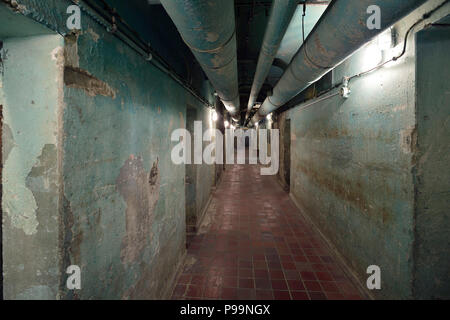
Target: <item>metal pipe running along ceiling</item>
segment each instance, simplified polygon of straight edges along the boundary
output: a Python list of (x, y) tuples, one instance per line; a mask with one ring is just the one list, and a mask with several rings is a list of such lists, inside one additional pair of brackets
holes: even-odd
[[(346, 0), (333, 0), (292, 60), (290, 64), (273, 90), (273, 95), (267, 97), (252, 121), (258, 121), (260, 116), (264, 116), (276, 110), (305, 89), (343, 61), (366, 43), (428, 0), (356, 0), (352, 1)], [(380, 9), (381, 28), (377, 29), (369, 29), (367, 25), (367, 19), (371, 16), (367, 13), (369, 6), (377, 5)]]
[(298, 0), (273, 0), (269, 19), (265, 33), (259, 56), (256, 70), (247, 109), (247, 116), (248, 116), (268, 75), (283, 38), (295, 12), (298, 4)]
[(161, 3), (166, 11), (173, 21), (185, 43), (191, 50), (214, 87), (219, 97), (230, 114), (234, 116), (238, 114), (240, 108), (239, 102), (237, 58), (236, 33), (235, 24), (234, 1), (212, 0), (161, 0)]

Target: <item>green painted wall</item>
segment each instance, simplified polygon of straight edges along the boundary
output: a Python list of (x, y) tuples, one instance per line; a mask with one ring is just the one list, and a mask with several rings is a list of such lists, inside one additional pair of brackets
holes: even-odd
[[(414, 293), (416, 298), (429, 299), (450, 299), (450, 260), (448, 256), (448, 251), (450, 247), (450, 196), (450, 174), (448, 168), (450, 161), (450, 76), (448, 69), (450, 62), (450, 33), (448, 28), (438, 27), (432, 27), (417, 33), (417, 104), (416, 108), (417, 118), (417, 150), (414, 173), (416, 197), (416, 232), (415, 253), (416, 263), (414, 275)], [(448, 18), (439, 23), (450, 23)]]
[[(391, 69), (381, 70), (351, 83), (352, 95), (345, 101), (339, 96), (324, 101), (303, 110), (299, 107), (290, 111), (292, 129), (291, 166), (291, 192), (300, 205), (344, 256), (362, 280), (366, 277), (366, 268), (371, 265), (379, 265), (382, 271), (382, 293), (398, 298), (411, 296), (410, 288), (412, 264), (413, 220), (412, 216), (414, 193), (411, 173), (413, 154), (408, 140), (412, 136), (414, 125), (414, 64), (412, 59), (403, 59)], [(346, 75), (365, 70), (364, 66), (366, 50), (362, 50), (341, 65), (336, 72)]]
[[(190, 104), (201, 110), (205, 108), (178, 84), (107, 33), (96, 24), (85, 18), (82, 30), (87, 30), (76, 39), (77, 52), (71, 66), (66, 59), (66, 65), (76, 71), (73, 79), (66, 81), (65, 97), (66, 107), (64, 115), (65, 134), (64, 153), (64, 185), (66, 241), (66, 255), (64, 264), (79, 264), (83, 270), (84, 288), (75, 294), (77, 298), (128, 299), (154, 299), (167, 297), (169, 286), (182, 259), (185, 251), (185, 167), (173, 164), (170, 158), (171, 150), (175, 143), (170, 143), (170, 135), (174, 129), (185, 127), (186, 105)], [(105, 89), (98, 93), (85, 82), (80, 74), (80, 69), (89, 72)], [(213, 95), (205, 89), (204, 94)]]
[[(215, 166), (203, 163), (202, 165), (198, 165), (197, 174), (197, 184), (196, 201), (198, 205), (198, 209), (197, 216), (198, 216), (197, 223), (201, 222), (204, 216), (205, 212), (205, 208), (208, 203), (211, 193), (211, 189), (215, 184)], [(202, 113), (202, 117), (200, 119), (203, 123), (203, 130), (211, 129), (215, 129), (215, 123), (211, 119), (211, 113), (208, 109), (207, 111)], [(203, 151), (211, 143), (209, 142), (203, 142)]]
[[(216, 169), (215, 165), (209, 165), (203, 162), (202, 164), (194, 164), (194, 139), (194, 122), (198, 121), (202, 123), (203, 134), (207, 129), (215, 129), (216, 123), (212, 121), (212, 116), (211, 109), (199, 108), (189, 104), (187, 107), (187, 129), (191, 135), (191, 164), (186, 166), (186, 213), (187, 232), (191, 235), (197, 232), (206, 211), (205, 210), (211, 195), (211, 190), (215, 184), (215, 173)], [(201, 144), (203, 151), (211, 143), (204, 140)], [(209, 83), (205, 81), (205, 87), (208, 88)]]
[(59, 276), (58, 245), (59, 230), (58, 219), (59, 191), (61, 186), (59, 178), (60, 168), (59, 116), (62, 110), (63, 68), (63, 38), (58, 35), (43, 35), (21, 38), (8, 38), (4, 40), (4, 77), (3, 87), (4, 91), (3, 112), (4, 116), (3, 133), (3, 218), (4, 295), (5, 299), (53, 299), (57, 297)]
[[(205, 115), (210, 113), (202, 104), (175, 81), (148, 62), (86, 15), (82, 15), (82, 30), (72, 35), (66, 28), (66, 9), (72, 1), (42, 1), (25, 0), (20, 2), (24, 14), (65, 36), (64, 53), (63, 87), (45, 95), (54, 102), (60, 102), (64, 109), (57, 112), (50, 108), (37, 117), (36, 111), (26, 116), (16, 114), (21, 126), (30, 125), (31, 118), (60, 120), (45, 127), (49, 137), (39, 135), (25, 142), (33, 154), (22, 156), (28, 163), (20, 170), (21, 180), (35, 166), (34, 176), (43, 171), (53, 178), (53, 171), (49, 173), (44, 165), (49, 165), (48, 152), (58, 155), (57, 161), (61, 164), (54, 206), (45, 208), (45, 214), (54, 219), (39, 226), (55, 227), (51, 244), (34, 244), (47, 250), (59, 249), (58, 253), (51, 251), (51, 259), (39, 272), (52, 275), (51, 288), (36, 287), (28, 278), (5, 278), (5, 286), (17, 286), (7, 298), (30, 298), (42, 292), (39, 297), (50, 299), (145, 299), (168, 298), (177, 267), (184, 261), (186, 235), (185, 212), (185, 167), (174, 165), (170, 159), (171, 149), (176, 143), (169, 141), (172, 131), (186, 126), (186, 104), (192, 105)], [(66, 268), (73, 264), (81, 266), (82, 289), (73, 291), (66, 290)], [(32, 198), (29, 196), (30, 219), (25, 222), (15, 216), (15, 223), (27, 232), (35, 232), (36, 226)], [(207, 183), (200, 187), (198, 201), (204, 205), (212, 184)], [(214, 181), (214, 166), (200, 168), (203, 180)], [(51, 68), (44, 64), (40, 67), (50, 70), (39, 74), (39, 83), (47, 87)], [(214, 100), (213, 90), (206, 81), (201, 93), (212, 104)], [(24, 264), (27, 277), (38, 271), (23, 257), (19, 259)], [(25, 107), (32, 96), (16, 91), (18, 102)], [(22, 49), (22, 56), (36, 64), (37, 58)], [(37, 188), (41, 180), (32, 179), (27, 188)], [(23, 194), (31, 193), (21, 181)], [(20, 77), (31, 79), (29, 74), (22, 72)], [(53, 97), (55, 92), (64, 97), (59, 100)], [(21, 64), (15, 70), (32, 66)], [(41, 147), (55, 145), (61, 139), (54, 149)], [(39, 88), (35, 88), (38, 95), (44, 94)], [(63, 126), (59, 136), (57, 125)], [(14, 148), (9, 157), (13, 159)]]
[[(437, 131), (420, 127), (423, 121), (416, 117), (416, 83), (421, 86), (416, 70), (415, 40), (413, 34), (408, 41), (408, 48), (405, 56), (379, 70), (355, 79), (350, 83), (351, 95), (347, 100), (337, 96), (317, 103), (305, 109), (300, 105), (288, 112), (292, 127), (291, 148), (291, 194), (303, 210), (313, 221), (355, 272), (364, 288), (367, 280), (366, 268), (371, 265), (378, 265), (381, 269), (382, 290), (370, 291), (377, 298), (411, 298), (417, 296), (419, 288), (414, 287), (414, 280), (421, 275), (424, 288), (435, 271), (439, 273), (439, 284), (441, 292), (448, 289), (448, 280), (444, 285), (442, 273), (448, 269), (448, 262), (422, 270), (415, 246), (421, 233), (426, 239), (420, 247), (423, 261), (434, 255), (436, 260), (446, 259), (442, 251), (445, 245), (438, 248), (438, 240), (448, 242), (447, 232), (433, 224), (449, 220), (442, 211), (445, 206), (442, 195), (435, 198), (440, 201), (433, 213), (438, 217), (425, 223), (426, 219), (416, 198), (418, 182), (413, 178), (418, 154), (417, 139), (436, 140)], [(334, 84), (338, 82), (345, 76), (350, 76), (369, 69), (377, 64), (377, 46), (368, 46), (357, 52), (333, 71)], [(436, 5), (435, 1), (396, 24), (398, 42), (393, 52), (401, 52), (404, 32), (425, 12)], [(434, 58), (428, 62), (436, 69), (446, 64), (444, 51), (437, 49)], [(434, 130), (442, 129), (447, 118), (442, 115), (448, 111), (438, 99), (440, 124)], [(444, 83), (431, 90), (427, 83), (424, 92), (445, 92)], [(439, 190), (448, 190), (446, 178)], [(434, 237), (429, 234), (430, 230), (436, 231)], [(443, 170), (444, 162), (438, 162)], [(427, 101), (435, 99), (428, 95)], [(438, 148), (446, 149), (442, 144)], [(423, 295), (430, 297), (429, 292)], [(437, 153), (432, 156), (439, 158)]]

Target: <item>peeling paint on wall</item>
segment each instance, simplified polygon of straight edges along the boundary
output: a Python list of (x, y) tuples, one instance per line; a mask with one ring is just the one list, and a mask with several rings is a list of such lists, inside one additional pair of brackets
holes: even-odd
[(88, 96), (94, 97), (100, 95), (108, 97), (108, 96), (114, 99), (116, 98), (116, 94), (115, 90), (111, 88), (108, 84), (96, 78), (88, 72), (79, 68), (77, 68), (66, 66), (64, 74), (64, 81), (66, 85), (71, 88), (81, 89), (85, 91)]
[(158, 159), (154, 164), (149, 174), (145, 171), (142, 157), (136, 157), (132, 155), (124, 164), (117, 179), (117, 186), (120, 193), (127, 203), (126, 216), (126, 234), (122, 242), (121, 257), (123, 263), (131, 263), (136, 261), (141, 254), (148, 241), (152, 240), (153, 236), (150, 232), (154, 217), (154, 209), (159, 198), (160, 176), (158, 166)]
[(3, 226), (4, 242), (4, 294), (6, 299), (53, 299), (57, 297), (59, 279), (58, 252), (59, 160), (58, 158), (59, 124), (62, 107), (62, 67), (63, 63), (62, 38), (58, 35), (40, 35), (27, 37), (8, 38), (4, 43), (8, 53), (5, 61), (4, 84), (4, 140), (3, 196), (4, 222)]
[(3, 123), (3, 142), (2, 146), (3, 150), (2, 149), (3, 159), (3, 163), (7, 163), (6, 162), (11, 151), (14, 147), (14, 143), (13, 134), (9, 125), (5, 123), (4, 125)]
[[(28, 235), (36, 234), (38, 223), (36, 215), (37, 205), (36, 200), (30, 190), (26, 185), (26, 180), (28, 175), (45, 150), (45, 143), (38, 152), (39, 142), (34, 142), (27, 136), (31, 133), (26, 130), (33, 128), (40, 130), (39, 124), (46, 123), (47, 128), (42, 128), (41, 134), (50, 136), (50, 141), (56, 143), (55, 130), (51, 130), (51, 125), (56, 123), (44, 118), (47, 113), (42, 113), (32, 120), (33, 116), (40, 112), (40, 107), (46, 107), (45, 99), (51, 99), (52, 95), (45, 97), (45, 93), (38, 92), (36, 97), (25, 97), (22, 90), (27, 87), (33, 95), (35, 89), (30, 84), (35, 83), (45, 83), (38, 77), (34, 78), (30, 73), (34, 74), (31, 68), (21, 73), (16, 68), (26, 67), (26, 60), (21, 60), (17, 50), (21, 50), (30, 43), (36, 43), (43, 37), (36, 37), (25, 40), (9, 40), (4, 43), (9, 49), (9, 55), (5, 62), (5, 132), (4, 141), (5, 145), (4, 194), (4, 210), (10, 216), (13, 227), (23, 230)], [(58, 78), (58, 66), (61, 62), (61, 47), (51, 48), (50, 54), (51, 62), (47, 60), (41, 67), (48, 68), (49, 77)], [(15, 116), (22, 116), (24, 111), (27, 115), (19, 121)], [(29, 123), (25, 123), (29, 120), (34, 122), (32, 127)], [(23, 109), (15, 107), (21, 105)], [(55, 81), (54, 88), (58, 87)], [(23, 80), (20, 75), (27, 78)], [(53, 87), (48, 85), (48, 90)], [(34, 137), (38, 136), (35, 131)], [(45, 73), (41, 76), (45, 78)], [(11, 105), (16, 106), (11, 109)], [(31, 150), (35, 150), (34, 155)]]
[(96, 33), (92, 28), (88, 28), (87, 32), (90, 34), (94, 42), (98, 42), (100, 37), (99, 34)]
[[(27, 296), (39, 290), (49, 296), (64, 299), (154, 299), (169, 298), (168, 289), (185, 253), (186, 228), (185, 221), (184, 166), (176, 166), (170, 161), (171, 148), (169, 124), (174, 128), (185, 127), (185, 104), (189, 103), (200, 109), (204, 109), (203, 105), (174, 80), (147, 61), (88, 16), (82, 19), (82, 32), (67, 34), (66, 16), (59, 13), (66, 11), (69, 0), (53, 0), (46, 2), (31, 0), (20, 0), (29, 7), (30, 16), (66, 35), (64, 59), (60, 58), (59, 49), (51, 53), (54, 64), (57, 60), (59, 71), (63, 60), (64, 80), (52, 75), (56, 83), (62, 83), (58, 96), (50, 95), (49, 100), (65, 107), (64, 111), (54, 115), (62, 123), (53, 122), (29, 129), (40, 133), (31, 139), (25, 149), (34, 151), (24, 171), (24, 181), (33, 170), (32, 185), (45, 181), (34, 174), (46, 167), (37, 160), (46, 144), (58, 145), (60, 169), (59, 204), (60, 211), (54, 210), (48, 212), (57, 212), (60, 221), (53, 217), (42, 224), (39, 215), (37, 238), (50, 221), (57, 221), (60, 228), (57, 241), (48, 235), (48, 243), (42, 247), (48, 252), (44, 258), (59, 258), (57, 262), (51, 260), (52, 268), (45, 264), (37, 268), (43, 274), (50, 269), (59, 289), (59, 297), (52, 281), (52, 291), (33, 286), (46, 284), (26, 278), (16, 281), (24, 273), (16, 272), (18, 265), (24, 265), (26, 274), (37, 274), (36, 270), (29, 270), (21, 259), (12, 262), (7, 280), (24, 286), (10, 289), (8, 296), (14, 298), (23, 293)], [(65, 287), (66, 276), (63, 271), (69, 264), (78, 264), (82, 270), (82, 290), (68, 292)], [(46, 98), (23, 95), (25, 102), (20, 104), (32, 110), (38, 109)], [(23, 142), (22, 136), (8, 121), (16, 144), (10, 153), (9, 162)], [(199, 72), (201, 94), (213, 100), (213, 89), (207, 85)], [(27, 123), (35, 124), (45, 118), (38, 113), (28, 114), (24, 111)], [(50, 141), (45, 141), (35, 148), (34, 143), (42, 134), (61, 135)], [(58, 244), (59, 255), (49, 253), (54, 244)], [(208, 197), (208, 186), (204, 186), (201, 199)], [(11, 227), (11, 237), (18, 238), (18, 231)], [(204, 175), (214, 175), (213, 165)], [(38, 238), (32, 249), (44, 239)], [(129, 154), (138, 155), (131, 159)], [(8, 252), (10, 262), (12, 255)]]
[(65, 47), (64, 51), (65, 59), (65, 65), (69, 67), (75, 68), (79, 68), (78, 42), (79, 33), (71, 33), (65, 37)]

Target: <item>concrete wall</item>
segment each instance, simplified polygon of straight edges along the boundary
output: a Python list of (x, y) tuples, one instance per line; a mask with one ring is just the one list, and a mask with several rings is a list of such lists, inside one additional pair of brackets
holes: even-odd
[[(194, 164), (194, 122), (198, 121), (202, 122), (202, 127), (203, 133), (208, 129), (215, 129), (216, 125), (212, 120), (211, 113), (211, 109), (204, 108), (200, 108), (189, 105), (188, 108), (187, 123), (187, 127), (191, 135), (192, 142), (191, 149), (192, 163), (187, 165), (186, 166), (187, 177), (186, 196), (186, 201), (187, 205), (186, 212), (187, 217), (186, 221), (187, 225), (187, 230), (189, 234), (195, 234), (197, 231), (205, 213), (205, 209), (209, 201), (212, 187), (214, 187), (216, 179), (216, 170), (215, 165), (209, 165), (203, 162), (202, 164)], [(202, 151), (211, 143), (206, 141), (202, 141)]]
[[(77, 298), (132, 299), (151, 299), (167, 297), (169, 286), (185, 252), (185, 167), (172, 164), (170, 156), (172, 147), (176, 144), (170, 142), (170, 135), (174, 129), (186, 127), (186, 104), (192, 105), (199, 110), (206, 108), (178, 84), (107, 33), (95, 23), (85, 19), (84, 31), (88, 29), (69, 45), (73, 55), (66, 60), (66, 88), (65, 92), (66, 110), (64, 116), (65, 129), (64, 160), (64, 196), (65, 202), (64, 217), (66, 232), (64, 265), (77, 264), (84, 270), (84, 288), (75, 294)], [(205, 88), (202, 94), (212, 96), (209, 88)], [(99, 85), (91, 85), (91, 78)]]
[[(422, 230), (415, 220), (416, 200), (416, 186), (413, 175), (417, 156), (416, 83), (416, 63), (414, 37), (410, 36), (406, 55), (396, 62), (363, 77), (354, 79), (351, 83), (351, 96), (346, 100), (338, 96), (315, 104), (305, 109), (300, 105), (287, 113), (292, 125), (291, 150), (291, 194), (298, 204), (336, 248), (355, 272), (364, 287), (367, 277), (366, 270), (369, 265), (379, 265), (382, 273), (382, 290), (371, 292), (377, 298), (412, 298), (415, 294), (413, 284), (415, 270), (417, 275), (414, 246), (415, 242), (415, 228)], [(377, 46), (369, 46), (359, 51), (335, 69), (333, 74), (335, 84), (344, 76), (350, 76), (369, 69), (377, 64)], [(440, 3), (440, 1), (431, 1), (428, 5), (407, 17), (396, 26), (398, 42), (393, 52), (401, 52), (403, 33), (426, 11)], [(439, 69), (446, 63), (442, 56), (430, 61)], [(436, 213), (439, 217), (433, 223), (443, 218), (442, 209), (446, 204), (439, 198), (440, 203)], [(445, 263), (443, 267), (436, 266), (424, 272), (429, 275), (449, 265)], [(442, 258), (442, 252), (436, 251), (437, 241), (423, 243), (435, 247), (432, 251)], [(447, 233), (440, 229), (439, 236), (446, 238)], [(448, 281), (443, 286), (448, 290)], [(438, 133), (429, 132), (430, 137)], [(423, 253), (423, 260), (428, 255)], [(443, 106), (440, 112), (445, 112)]]
[[(417, 68), (417, 103), (416, 107), (417, 119), (417, 151), (415, 161), (416, 165), (414, 171), (416, 202), (415, 212), (416, 216), (416, 228), (415, 255), (416, 263), (414, 275), (414, 293), (416, 298), (450, 299), (450, 260), (448, 256), (448, 251), (450, 247), (450, 196), (450, 180), (448, 167), (450, 162), (450, 74), (447, 69), (450, 64), (450, 33), (448, 28), (438, 27), (431, 27), (418, 33), (416, 50)], [(438, 22), (449, 24), (450, 18)]]
[[(20, 190), (31, 200), (19, 203), (29, 203), (30, 210), (25, 211), (19, 206), (16, 211), (30, 216), (26, 221), (17, 213), (7, 222), (6, 233), (10, 224), (26, 233), (38, 234), (41, 226), (54, 237), (45, 237), (50, 243), (26, 242), (32, 247), (12, 260), (12, 252), (7, 252), (9, 270), (15, 270), (15, 277), (5, 278), (5, 286), (15, 287), (6, 291), (8, 299), (39, 297), (49, 299), (152, 299), (169, 297), (172, 281), (185, 253), (186, 228), (185, 205), (185, 167), (172, 164), (170, 156), (172, 147), (176, 144), (169, 141), (172, 130), (186, 127), (186, 104), (192, 105), (206, 114), (203, 104), (167, 75), (147, 61), (88, 16), (83, 14), (81, 32), (69, 33), (66, 27), (66, 10), (72, 1), (25, 1), (20, 1), (22, 13), (35, 19), (66, 37), (63, 44), (60, 38), (59, 49), (65, 48), (64, 56), (47, 55), (53, 65), (41, 64), (47, 70), (36, 75), (36, 80), (24, 71), (15, 76), (49, 87), (48, 79), (56, 79), (50, 66), (61, 66), (61, 87), (57, 92), (63, 100), (36, 88), (38, 99), (21, 91), (15, 91), (18, 107), (14, 118), (24, 119), (10, 125), (14, 134), (22, 129), (29, 137), (37, 133), (26, 129), (45, 124), (45, 133), (31, 139), (14, 137), (14, 144), (22, 144), (27, 153), (22, 156), (27, 166), (20, 164)], [(54, 192), (52, 180), (40, 178), (42, 172), (53, 178), (56, 163), (60, 164), (60, 169), (54, 202), (46, 201), (46, 207), (33, 204), (31, 196), (35, 190), (35, 200), (47, 196), (39, 193), (43, 183)], [(81, 266), (82, 290), (67, 291), (65, 269), (70, 265)], [(25, 254), (33, 248), (47, 249), (51, 259), (37, 269)], [(14, 66), (15, 70), (27, 67), (22, 61), (37, 62), (36, 57), (22, 49), (20, 59), (21, 65)], [(213, 104), (214, 99), (212, 88), (205, 82), (200, 93)], [(202, 179), (214, 181), (214, 167), (201, 169)], [(37, 273), (46, 275), (44, 289), (30, 279)], [(205, 184), (197, 200), (204, 204), (211, 185)], [(47, 98), (65, 109), (56, 112), (52, 104), (45, 104)], [(5, 244), (5, 250), (17, 250), (17, 244)], [(9, 155), (9, 160), (18, 158), (14, 155), (15, 146)], [(32, 211), (36, 208), (44, 210), (41, 216)], [(43, 50), (52, 47), (44, 41)], [(48, 273), (52, 275), (52, 282), (47, 281)], [(28, 113), (19, 108), (27, 108), (33, 111)], [(59, 136), (56, 125), (62, 125)], [(16, 233), (4, 238), (19, 237)], [(48, 219), (40, 223), (39, 217)], [(43, 254), (38, 249), (34, 254)]]
[(290, 160), (291, 162), (290, 151), (291, 138), (290, 131), (290, 119), (286, 119), (287, 112), (286, 114), (285, 112), (280, 114), (274, 123), (274, 128), (279, 130), (279, 140), (280, 140), (279, 144), (280, 148), (279, 153), (279, 170), (277, 176), (285, 190), (289, 191), (290, 187)]
[[(197, 184), (196, 201), (198, 210), (197, 215), (197, 224), (201, 222), (204, 216), (205, 212), (205, 208), (208, 203), (211, 194), (211, 190), (215, 183), (215, 166), (203, 163), (202, 165), (198, 165), (197, 172)], [(206, 110), (204, 109), (199, 120), (203, 122), (203, 130), (211, 129), (215, 129), (215, 123), (212, 122), (210, 110)], [(203, 142), (203, 151), (208, 145), (212, 144), (209, 142)]]
[(63, 38), (58, 35), (44, 35), (38, 36), (4, 39), (4, 77), (3, 87), (4, 91), (3, 106), (4, 121), (3, 128), (3, 214), (4, 294), (5, 299), (50, 299), (57, 297), (60, 270), (58, 256), (59, 221), (58, 216), (60, 181), (60, 149), (59, 133), (61, 122), (59, 116), (62, 110), (63, 68)]
[[(322, 231), (344, 256), (355, 271), (363, 279), (368, 265), (379, 265), (383, 271), (383, 291), (397, 297), (408, 297), (411, 293), (410, 285), (412, 268), (413, 218), (414, 191), (410, 171), (412, 167), (412, 150), (407, 141), (412, 139), (414, 124), (414, 64), (411, 58), (407, 61), (403, 60), (392, 69), (379, 71), (352, 82), (352, 95), (347, 101), (338, 96), (322, 102), (304, 110), (292, 109), (290, 113), (292, 132), (291, 192), (306, 214), (310, 215)], [(352, 74), (364, 61), (364, 49), (340, 67), (343, 73)]]

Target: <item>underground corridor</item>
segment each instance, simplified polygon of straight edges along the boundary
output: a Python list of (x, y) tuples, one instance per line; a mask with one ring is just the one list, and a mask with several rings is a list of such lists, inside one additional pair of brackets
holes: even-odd
[(450, 0), (177, 0), (0, 0), (0, 153), (1, 157), (0, 300), (151, 300), (184, 301), (245, 300), (260, 305), (269, 300), (450, 300)]

